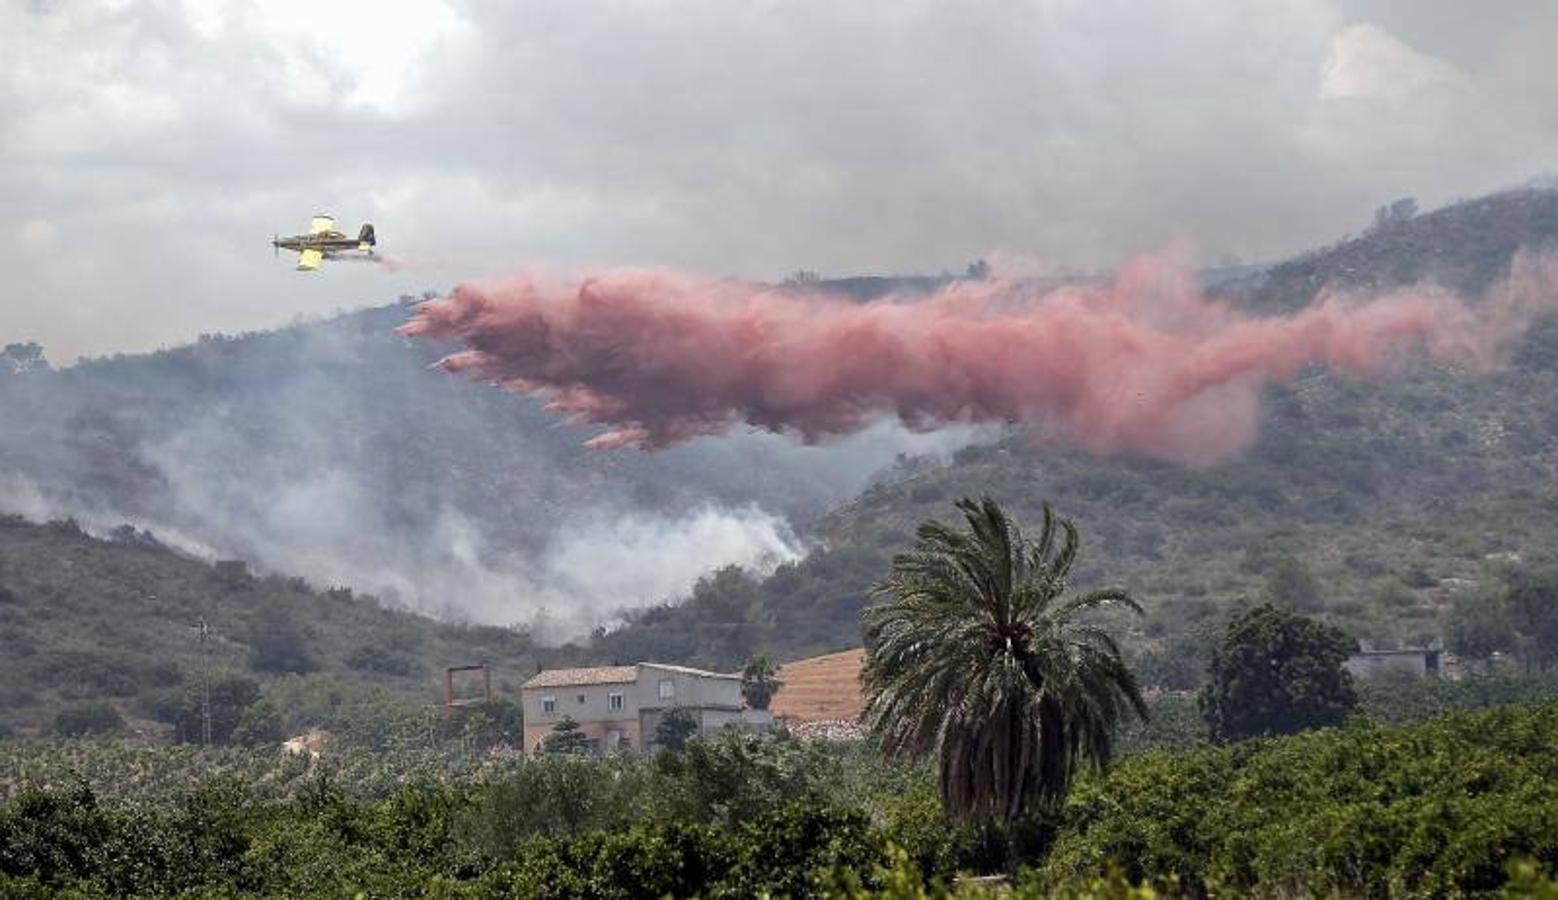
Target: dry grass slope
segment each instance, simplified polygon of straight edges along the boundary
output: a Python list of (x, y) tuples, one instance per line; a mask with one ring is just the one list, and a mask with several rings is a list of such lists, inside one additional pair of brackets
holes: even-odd
[(858, 719), (863, 703), (859, 678), (865, 650), (857, 648), (783, 664), (779, 676), (785, 684), (771, 703), (774, 715), (791, 722), (850, 720)]

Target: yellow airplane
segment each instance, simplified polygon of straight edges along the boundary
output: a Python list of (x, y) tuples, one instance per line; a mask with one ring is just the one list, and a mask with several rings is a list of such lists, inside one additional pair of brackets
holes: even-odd
[(285, 249), (299, 253), (297, 271), (313, 271), (318, 269), (323, 260), (335, 258), (339, 253), (353, 251), (373, 256), (376, 239), (373, 225), (364, 223), (356, 239), (349, 238), (346, 234), (336, 229), (333, 217), (321, 213), (312, 219), (308, 233), (284, 238), (273, 236), (273, 246), (276, 250)]

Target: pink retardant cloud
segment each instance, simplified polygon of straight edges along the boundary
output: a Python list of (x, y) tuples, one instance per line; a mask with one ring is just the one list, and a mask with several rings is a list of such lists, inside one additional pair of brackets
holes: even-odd
[(929, 298), (891, 297), (865, 304), (828, 294), (657, 270), (614, 270), (567, 285), (528, 275), (493, 283), (459, 285), (449, 297), (425, 303), (399, 333), (466, 345), (439, 363), (447, 370), (547, 398), (549, 408), (580, 422), (609, 426), (590, 446), (660, 448), (746, 423), (812, 441), (854, 431), (887, 414), (918, 430), (954, 423), (1006, 422), (1022, 425), (1042, 439), (1069, 442), (1100, 454), (1125, 453), (1203, 465), (1237, 456), (1256, 439), (1261, 388), (1290, 380), (1310, 363), (1367, 378), (1386, 374), (1414, 350), (1479, 371), (1493, 367), (1538, 311), (1554, 308), (1555, 267), (1548, 259), (1520, 259), (1511, 277), (1475, 306), (1430, 286), (1367, 297), (1330, 293), (1293, 315), (1258, 317), (1205, 297), (1190, 271), (1171, 255), (1143, 257), (1123, 267), (1109, 284), (1041, 291), (1019, 282), (957, 282)]

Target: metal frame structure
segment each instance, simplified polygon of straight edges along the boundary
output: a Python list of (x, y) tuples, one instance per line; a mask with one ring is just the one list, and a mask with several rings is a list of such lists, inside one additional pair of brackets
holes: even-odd
[[(486, 663), (475, 664), (450, 667), (446, 668), (443, 713), (446, 717), (453, 714), (456, 708), (484, 703), (492, 700), (491, 669)], [(480, 698), (472, 698), (456, 699), (453, 693), (456, 673), (481, 671), (483, 692)]]

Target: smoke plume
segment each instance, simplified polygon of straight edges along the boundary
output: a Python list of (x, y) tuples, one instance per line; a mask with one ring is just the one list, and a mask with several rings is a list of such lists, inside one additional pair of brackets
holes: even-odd
[(1430, 285), (1366, 297), (1328, 292), (1292, 315), (1257, 316), (1206, 296), (1176, 253), (1136, 259), (1105, 285), (1042, 290), (1020, 281), (958, 281), (926, 300), (892, 297), (864, 304), (824, 293), (699, 277), (662, 270), (618, 270), (566, 285), (529, 275), (490, 284), (460, 284), (449, 297), (425, 303), (399, 333), (466, 345), (439, 363), (444, 369), (547, 398), (549, 408), (580, 422), (610, 426), (591, 446), (661, 448), (745, 423), (812, 441), (855, 431), (887, 413), (919, 431), (954, 423), (1010, 422), (1024, 426), (1040, 439), (1070, 442), (1098, 453), (1129, 453), (1199, 465), (1225, 460), (1248, 448), (1257, 434), (1260, 390), (1315, 363), (1358, 376), (1382, 375), (1417, 348), (1441, 360), (1482, 371), (1494, 365), (1536, 312), (1554, 306), (1558, 269), (1550, 258), (1517, 257), (1510, 276), (1475, 305)]

